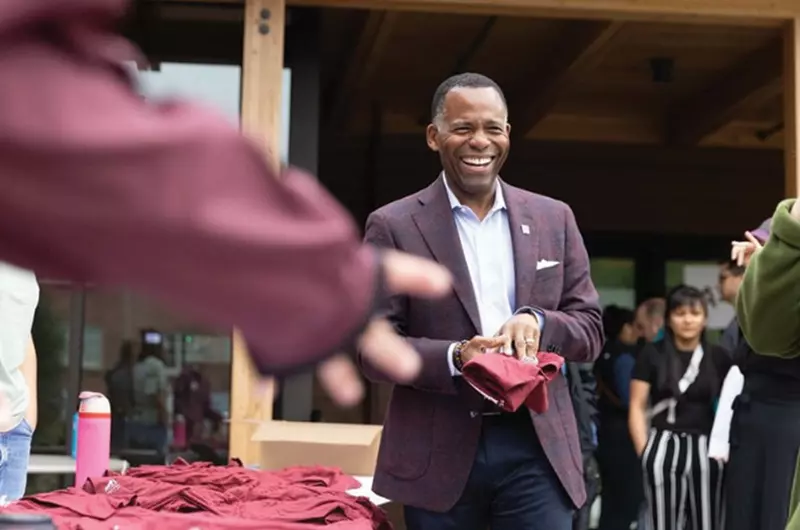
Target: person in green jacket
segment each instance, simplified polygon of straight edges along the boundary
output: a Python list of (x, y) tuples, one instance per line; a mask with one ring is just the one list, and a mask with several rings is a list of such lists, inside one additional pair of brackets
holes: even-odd
[[(764, 487), (775, 488), (775, 495), (783, 498), (781, 514), (774, 514), (788, 521), (786, 530), (800, 530), (800, 485), (798, 469), (800, 444), (785, 430), (800, 421), (800, 319), (798, 313), (800, 306), (800, 226), (800, 201), (793, 199), (780, 202), (772, 219), (770, 236), (762, 248), (755, 238), (747, 237), (751, 241), (744, 243), (734, 243), (733, 254), (748, 265), (736, 302), (737, 314), (744, 337), (770, 374), (769, 384), (755, 388), (746, 374), (743, 395), (763, 393), (770, 394), (756, 396), (762, 405), (769, 403), (773, 411), (764, 410), (758, 414), (763, 420), (763, 428), (776, 431), (767, 455), (770, 459), (782, 454), (783, 468), (795, 473), (784, 473), (786, 479), (764, 476)], [(732, 424), (731, 433), (732, 445), (736, 426)]]

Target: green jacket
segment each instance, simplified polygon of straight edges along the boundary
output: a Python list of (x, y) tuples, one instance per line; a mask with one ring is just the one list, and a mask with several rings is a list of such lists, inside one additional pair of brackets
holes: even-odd
[[(736, 302), (737, 314), (742, 331), (752, 349), (762, 355), (784, 358), (794, 358), (800, 356), (800, 223), (789, 214), (795, 199), (780, 202), (773, 217), (770, 237), (762, 250), (753, 257), (747, 268)], [(800, 461), (798, 459), (790, 507), (790, 518), (786, 530), (800, 530)]]

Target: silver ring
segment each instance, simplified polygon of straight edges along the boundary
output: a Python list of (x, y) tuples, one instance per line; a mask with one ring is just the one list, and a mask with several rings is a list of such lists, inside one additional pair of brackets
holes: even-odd
[(537, 342), (533, 339), (525, 339), (525, 344), (528, 345), (532, 345), (536, 343)]

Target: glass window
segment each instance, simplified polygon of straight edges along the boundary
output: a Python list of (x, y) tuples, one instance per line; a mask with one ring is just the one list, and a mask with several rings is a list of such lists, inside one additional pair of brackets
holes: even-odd
[(603, 258), (594, 258), (590, 260), (591, 266), (591, 277), (599, 295), (601, 307), (605, 307), (612, 304), (631, 309), (635, 307), (636, 302), (635, 279), (635, 261), (631, 259)]
[(68, 373), (66, 368), (68, 364), (68, 344), (65, 333), (69, 328), (72, 311), (72, 295), (79, 289), (68, 283), (39, 279), (40, 287), (40, 299), (35, 316), (31, 334), (37, 351), (38, 423), (34, 439), (34, 448), (42, 450), (52, 450), (66, 448), (66, 434)]

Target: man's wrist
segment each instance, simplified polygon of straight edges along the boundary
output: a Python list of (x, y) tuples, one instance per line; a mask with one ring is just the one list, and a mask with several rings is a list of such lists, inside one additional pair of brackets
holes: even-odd
[(526, 314), (531, 316), (536, 319), (540, 329), (540, 331), (544, 329), (545, 319), (544, 312), (539, 309), (527, 306), (525, 306), (518, 309), (514, 314)]
[(463, 366), (463, 359), (461, 355), (463, 346), (467, 341), (453, 342), (448, 348), (447, 355), (447, 360), (452, 377), (461, 376), (461, 369)]

